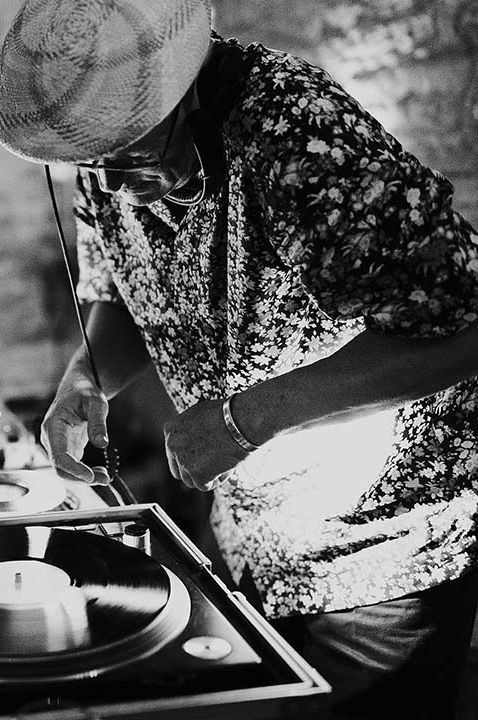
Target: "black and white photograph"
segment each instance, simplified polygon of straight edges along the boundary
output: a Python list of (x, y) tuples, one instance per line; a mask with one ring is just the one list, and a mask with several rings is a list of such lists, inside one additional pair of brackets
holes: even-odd
[(478, 720), (478, 0), (0, 0), (0, 720)]

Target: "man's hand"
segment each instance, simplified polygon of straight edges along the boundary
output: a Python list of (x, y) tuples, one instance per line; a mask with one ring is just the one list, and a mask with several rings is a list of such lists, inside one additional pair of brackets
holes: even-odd
[(170, 469), (173, 476), (181, 480), (189, 487), (204, 491), (210, 491), (224, 479), (224, 475), (248, 455), (231, 437), (224, 423), (222, 412), (222, 400), (213, 400), (199, 403), (165, 424), (165, 444)]
[(108, 403), (105, 396), (96, 385), (89, 370), (77, 364), (69, 370), (63, 379), (56, 396), (44, 419), (41, 430), (41, 441), (57, 474), (63, 479), (82, 480), (90, 484), (108, 484), (109, 480), (106, 470), (102, 467), (90, 468), (81, 461), (88, 440), (97, 448), (105, 448), (108, 443), (106, 424), (108, 409)]

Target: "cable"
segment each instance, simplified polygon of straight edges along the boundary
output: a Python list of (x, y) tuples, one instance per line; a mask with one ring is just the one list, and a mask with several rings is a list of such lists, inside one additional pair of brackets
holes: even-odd
[(61, 247), (66, 267), (70, 288), (72, 292), (74, 305), (80, 328), (83, 340), (89, 359), (93, 376), (98, 387), (102, 390), (101, 383), (92, 351), (91, 346), (75, 289), (71, 268), (68, 250), (65, 239), (57, 205), (56, 199), (49, 166), (45, 164), (45, 171), (52, 204)]
[[(76, 313), (84, 344), (86, 349), (95, 383), (103, 393), (102, 386), (81, 310), (79, 301), (76, 293), (68, 250), (60, 217), (50, 170), (49, 166), (45, 164), (45, 172), (60, 242)], [(105, 465), (112, 484), (118, 486), (115, 491), (114, 487), (109, 488), (115, 497), (117, 492), (124, 501), (124, 504), (137, 504), (137, 500), (132, 492), (119, 475), (119, 453), (117, 449), (108, 445), (104, 450)]]

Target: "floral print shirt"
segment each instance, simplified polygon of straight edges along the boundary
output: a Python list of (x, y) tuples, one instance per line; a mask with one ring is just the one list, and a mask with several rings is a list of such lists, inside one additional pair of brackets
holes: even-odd
[[(81, 301), (124, 302), (140, 329), (160, 377), (180, 412), (201, 400), (226, 396), (302, 365), (326, 358), (366, 328), (381, 333), (422, 338), (456, 333), (478, 319), (478, 234), (452, 207), (453, 187), (442, 175), (422, 165), (323, 70), (288, 54), (253, 44), (243, 49), (251, 65), (241, 90), (221, 129), (228, 169), (221, 186), (179, 220), (163, 200), (146, 207), (131, 207), (118, 195), (101, 194), (86, 171), (80, 171), (76, 204), (80, 274), (78, 290)], [(379, 602), (456, 578), (476, 561), (478, 490), (478, 383), (472, 378), (435, 395), (358, 422), (282, 436), (252, 454), (215, 493), (212, 522), (220, 547), (237, 582), (247, 562), (269, 617), (334, 610)]]

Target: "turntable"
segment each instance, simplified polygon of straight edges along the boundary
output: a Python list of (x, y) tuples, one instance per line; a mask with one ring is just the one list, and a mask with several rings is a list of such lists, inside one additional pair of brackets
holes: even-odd
[(67, 490), (67, 484), (58, 478), (51, 467), (46, 466), (36, 468), (0, 469), (0, 517), (7, 515), (22, 515), (56, 509), (76, 509), (80, 502)]
[[(158, 506), (137, 504), (76, 510), (58, 490), (51, 468), (44, 469), (49, 477), (39, 477), (40, 467), (4, 475), (0, 479), (0, 719), (45, 720), (232, 720), (245, 717), (249, 720), (325, 719), (329, 687), (323, 678), (292, 649), (239, 592), (230, 592), (215, 574), (210, 562)], [(75, 289), (68, 253), (48, 165), (46, 175), (77, 316), (96, 385), (102, 387)], [(92, 488), (75, 483), (83, 492)], [(109, 472), (114, 483), (117, 474)]]
[(259, 720), (277, 718), (325, 718), (329, 685), (275, 631), (239, 592), (231, 592), (214, 574), (209, 561), (158, 505), (132, 505), (91, 510), (46, 512), (29, 515), (0, 514), (0, 717), (42, 720), (98, 720), (103, 718), (204, 720), (243, 717)]

